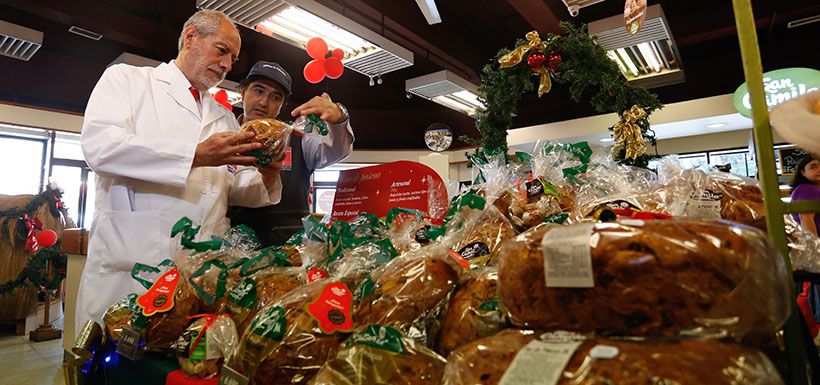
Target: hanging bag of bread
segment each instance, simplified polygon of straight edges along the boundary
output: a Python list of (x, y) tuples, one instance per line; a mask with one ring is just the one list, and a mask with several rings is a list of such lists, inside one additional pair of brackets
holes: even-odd
[(257, 158), (257, 165), (266, 166), (275, 161), (280, 161), (284, 158), (285, 152), (289, 145), (290, 134), (294, 128), (281, 121), (274, 119), (267, 118), (253, 120), (244, 123), (240, 128), (240, 132), (253, 132), (256, 136), (251, 140), (262, 144), (262, 148), (253, 151), (249, 153)]

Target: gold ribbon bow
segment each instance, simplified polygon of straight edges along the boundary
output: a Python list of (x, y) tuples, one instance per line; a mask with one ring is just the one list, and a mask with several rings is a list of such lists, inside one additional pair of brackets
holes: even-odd
[[(498, 59), (501, 68), (510, 68), (520, 63), (528, 52), (532, 50), (546, 52), (548, 47), (549, 42), (541, 39), (537, 31), (530, 31), (525, 36), (528, 42), (517, 47), (511, 52), (503, 56)], [(539, 77), (539, 81), (538, 96), (540, 97), (544, 94), (549, 92), (551, 88), (551, 80), (546, 66), (532, 69), (533, 73)]]
[(646, 152), (647, 146), (637, 121), (647, 117), (647, 114), (640, 106), (634, 105), (631, 108), (623, 113), (621, 119), (614, 127), (614, 138), (617, 146), (623, 145), (626, 150), (625, 158), (631, 158), (635, 160)]

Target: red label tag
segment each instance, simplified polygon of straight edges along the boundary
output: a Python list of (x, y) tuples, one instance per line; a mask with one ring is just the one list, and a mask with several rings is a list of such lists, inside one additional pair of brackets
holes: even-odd
[(285, 170), (291, 170), (292, 168), (292, 151), (291, 147), (288, 147), (285, 152), (284, 157), (282, 161), (282, 168)]
[(459, 264), (463, 267), (468, 270), (470, 270), (469, 262), (460, 254), (457, 252), (452, 250), (448, 250), (448, 254)]
[(161, 313), (166, 312), (172, 309), (174, 305), (174, 297), (175, 291), (179, 282), (179, 274), (177, 268), (174, 268), (161, 275), (149, 290), (137, 298), (137, 303), (142, 309), (142, 314), (146, 316), (151, 316), (157, 313)]
[(312, 268), (308, 271), (307, 280), (308, 283), (324, 279), (328, 277), (329, 275), (326, 271), (316, 268)]
[(336, 331), (348, 332), (353, 330), (354, 325), (351, 318), (351, 306), (353, 298), (352, 294), (348, 288), (342, 282), (333, 282), (326, 285), (316, 301), (311, 303), (306, 306), (307, 312), (317, 320), (321, 330), (325, 333), (330, 334)]

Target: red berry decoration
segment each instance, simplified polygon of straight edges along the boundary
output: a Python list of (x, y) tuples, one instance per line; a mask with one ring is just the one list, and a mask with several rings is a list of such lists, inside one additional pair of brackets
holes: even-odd
[(40, 246), (45, 247), (50, 247), (55, 245), (58, 237), (56, 232), (52, 230), (43, 230), (36, 235), (37, 242)]
[(547, 59), (545, 55), (541, 53), (536, 52), (528, 56), (527, 61), (528, 65), (532, 68), (535, 69), (540, 68), (543, 66)]
[(553, 71), (556, 71), (558, 67), (562, 60), (561, 56), (562, 55), (551, 52), (549, 56), (548, 68)]

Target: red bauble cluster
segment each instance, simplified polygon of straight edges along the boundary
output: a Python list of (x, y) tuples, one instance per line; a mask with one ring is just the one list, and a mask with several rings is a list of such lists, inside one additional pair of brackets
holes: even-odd
[(549, 56), (549, 60), (547, 65), (549, 69), (553, 71), (557, 71), (558, 67), (560, 64), (562, 60), (561, 55), (553, 52), (550, 52)]
[(527, 63), (531, 68), (536, 69), (543, 67), (547, 59), (545, 55), (539, 52), (536, 52), (529, 55), (527, 59)]

